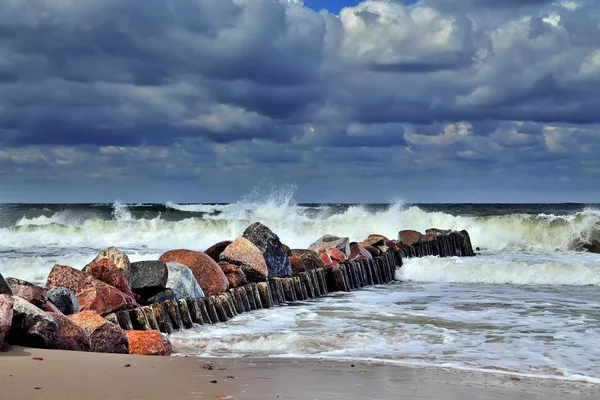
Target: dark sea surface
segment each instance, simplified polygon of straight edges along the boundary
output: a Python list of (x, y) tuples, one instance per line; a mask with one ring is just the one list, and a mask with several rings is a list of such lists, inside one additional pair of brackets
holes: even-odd
[(305, 248), (327, 232), (359, 241), (374, 232), (395, 238), (399, 229), (425, 230), (429, 228), (468, 230), (479, 255), (471, 258), (434, 258), (408, 259), (396, 275), (400, 282), (350, 293), (336, 294), (314, 301), (243, 314), (224, 324), (205, 326), (171, 335), (175, 350), (181, 354), (224, 356), (302, 356), (375, 359), (390, 362), (421, 364), (600, 382), (600, 246), (600, 204), (296, 204), (289, 193), (276, 193), (257, 200), (248, 199), (229, 204), (0, 204), (0, 274), (42, 283), (55, 263), (81, 268), (106, 247), (115, 246), (125, 251), (132, 261), (158, 258), (164, 251), (177, 248), (204, 250), (216, 242), (238, 237), (249, 224), (258, 220), (271, 228), (291, 248)]

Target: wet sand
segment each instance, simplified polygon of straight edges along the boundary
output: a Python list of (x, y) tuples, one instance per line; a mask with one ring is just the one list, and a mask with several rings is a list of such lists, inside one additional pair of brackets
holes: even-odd
[[(187, 357), (152, 357), (57, 351), (12, 347), (0, 355), (0, 399), (168, 399), (216, 399), (220, 398), (241, 399), (432, 399), (458, 400), (463, 399), (600, 399), (600, 385), (549, 379), (540, 379), (446, 369), (331, 360), (254, 358), (218, 359)], [(214, 369), (205, 369), (206, 364), (212, 365)]]

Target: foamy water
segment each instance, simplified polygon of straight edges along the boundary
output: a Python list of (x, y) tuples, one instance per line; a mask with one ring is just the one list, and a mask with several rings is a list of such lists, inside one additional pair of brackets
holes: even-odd
[(359, 241), (374, 232), (395, 238), (399, 229), (467, 229), (479, 254), (472, 258), (424, 258), (407, 260), (397, 275), (399, 283), (346, 294), (335, 294), (319, 300), (244, 314), (224, 324), (203, 327), (171, 335), (176, 351), (182, 354), (229, 356), (298, 356), (376, 359), (391, 362), (436, 365), (593, 381), (600, 379), (600, 352), (596, 346), (600, 339), (600, 212), (598, 206), (572, 205), (420, 205), (297, 205), (291, 192), (283, 190), (261, 195), (255, 193), (234, 204), (185, 204), (11, 205), (0, 206), (0, 273), (42, 283), (55, 263), (81, 268), (106, 247), (115, 245), (125, 251), (133, 261), (158, 258), (164, 251), (177, 248), (203, 250), (218, 241), (237, 238), (249, 224), (258, 220), (271, 228), (291, 248), (305, 248), (326, 232)]

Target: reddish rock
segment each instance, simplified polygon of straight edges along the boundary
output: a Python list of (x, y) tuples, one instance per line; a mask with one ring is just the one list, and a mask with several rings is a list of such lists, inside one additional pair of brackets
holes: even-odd
[(302, 272), (306, 272), (306, 268), (303, 261), (300, 257), (294, 256), (289, 257), (289, 258), (292, 268), (292, 275), (295, 276)]
[(57, 324), (58, 328), (54, 333), (48, 345), (49, 348), (54, 349), (78, 351), (90, 351), (91, 345), (90, 339), (86, 331), (61, 313), (54, 313), (50, 312), (49, 314)]
[(101, 281), (86, 273), (67, 266), (55, 265), (49, 275), (46, 284), (47, 288), (52, 288), (63, 287), (71, 290), (75, 294), (81, 310), (94, 310), (101, 314), (108, 313), (122, 308), (136, 301), (130, 296), (128, 296), (116, 288)]
[(358, 244), (362, 247), (369, 252), (372, 258), (375, 257), (379, 256), (381, 253), (381, 251), (375, 247), (366, 243), (367, 242), (359, 242)]
[(331, 259), (330, 255), (323, 249), (319, 249), (323, 251), (321, 252), (317, 252), (319, 253), (319, 257), (322, 262), (326, 268), (332, 268), (338, 265), (338, 263)]
[(240, 266), (247, 278), (251, 282), (262, 282), (266, 280), (268, 276), (268, 271), (266, 262), (262, 253), (254, 244), (244, 237), (238, 237), (221, 253), (220, 260), (236, 265)]
[(221, 269), (215, 261), (204, 253), (183, 249), (169, 251), (160, 256), (160, 261), (173, 262), (185, 265), (191, 270), (195, 278), (206, 296), (216, 295), (225, 292), (228, 288), (228, 282), (227, 278)]
[(325, 268), (323, 262), (319, 257), (316, 251), (303, 249), (293, 249), (292, 252), (293, 256), (299, 257), (303, 261), (305, 269), (308, 271), (321, 268)]
[(7, 294), (0, 294), (0, 350), (1, 352), (4, 344), (4, 339), (10, 331), (12, 323), (13, 313), (13, 300), (11, 296)]
[(126, 330), (125, 332), (128, 342), (129, 354), (140, 355), (168, 356), (172, 354), (172, 346), (167, 336), (157, 331), (151, 330), (144, 331)]
[(352, 243), (350, 246), (350, 255), (349, 259), (352, 260), (358, 259), (360, 257), (368, 258), (372, 258), (372, 254), (359, 244), (357, 243)]
[(218, 243), (215, 244), (204, 251), (205, 254), (212, 258), (215, 262), (219, 262), (221, 253), (233, 242), (228, 240), (226, 241), (222, 241)]
[(91, 346), (90, 349), (93, 352), (128, 354), (128, 342), (124, 331), (119, 327), (101, 317), (93, 311), (83, 311), (82, 312), (70, 315), (67, 318), (82, 328), (87, 334), (90, 339)]
[(90, 274), (97, 279), (105, 283), (118, 289), (125, 294), (133, 298), (133, 294), (127, 281), (121, 270), (117, 267), (113, 261), (107, 258), (103, 258), (88, 264), (86, 272)]
[(384, 245), (388, 247), (393, 251), (396, 251), (400, 249), (394, 240), (391, 240), (386, 237), (382, 235), (376, 234), (372, 234), (368, 236), (368, 237), (364, 242), (375, 247), (379, 246)]
[(227, 262), (221, 261), (218, 265), (227, 277), (229, 284), (229, 288), (234, 288), (242, 286), (248, 283), (246, 276), (240, 266), (234, 265)]
[(84, 267), (83, 271), (88, 273), (89, 266), (95, 262), (105, 258), (109, 259), (115, 264), (117, 268), (121, 270), (129, 285), (131, 281), (131, 265), (130, 261), (128, 257), (125, 253), (114, 247), (109, 247), (100, 252), (98, 256), (89, 264)]
[(93, 287), (76, 294), (77, 301), (80, 307), (81, 311), (95, 311), (100, 314), (106, 314), (126, 307), (129, 303), (122, 292), (115, 288), (107, 285), (106, 287)]
[(46, 299), (45, 295), (46, 291), (44, 288), (37, 286), (30, 286), (22, 285), (16, 284), (18, 285), (10, 285), (14, 296), (18, 296), (26, 300), (35, 306), (43, 309), (45, 305)]
[(338, 264), (342, 263), (347, 260), (347, 258), (346, 254), (342, 251), (336, 248), (329, 248), (326, 250), (331, 259)]
[(420, 242), (422, 235), (420, 232), (412, 230), (401, 230), (398, 234), (398, 241), (406, 245), (411, 246), (415, 244)]

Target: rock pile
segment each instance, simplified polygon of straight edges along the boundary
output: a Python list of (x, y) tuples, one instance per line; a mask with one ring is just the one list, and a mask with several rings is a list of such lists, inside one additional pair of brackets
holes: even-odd
[(256, 223), (249, 226), (241, 236), (232, 241), (219, 242), (203, 252), (181, 249), (165, 252), (159, 259), (131, 263), (127, 255), (114, 247), (107, 248), (81, 270), (57, 264), (52, 268), (44, 288), (15, 278), (4, 279), (0, 274), (0, 350), (5, 341), (12, 344), (53, 349), (150, 355), (170, 355), (172, 349), (167, 335), (176, 330), (227, 321), (241, 313), (317, 298), (330, 292), (355, 290), (370, 285), (384, 284), (395, 280), (395, 270), (402, 266), (402, 257), (441, 256), (474, 256), (468, 232), (431, 229), (422, 234), (416, 231), (400, 230), (397, 242), (380, 235), (369, 235), (363, 242), (350, 242), (349, 238), (325, 235), (306, 249), (290, 249), (266, 226)]

